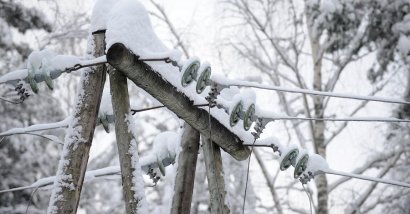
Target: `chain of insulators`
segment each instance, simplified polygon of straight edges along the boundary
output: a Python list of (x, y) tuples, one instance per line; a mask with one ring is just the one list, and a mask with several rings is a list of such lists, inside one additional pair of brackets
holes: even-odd
[[(39, 92), (39, 88), (36, 79), (36, 75), (40, 75), (41, 77), (44, 81), (49, 89), (52, 90), (54, 89), (54, 84), (49, 72), (43, 68), (43, 71), (40, 73), (36, 73), (34, 69), (30, 69), (29, 68), (27, 77), (25, 78), (25, 82), (27, 82), (33, 92), (37, 94)], [(16, 92), (17, 90), (17, 95), (20, 96), (20, 101), (22, 102), (26, 100), (30, 95), (28, 91), (24, 86), (24, 84), (20, 82), (16, 85), (15, 90)]]
[[(252, 123), (255, 122), (253, 135), (255, 140), (259, 138), (268, 123), (269, 122), (274, 120), (267, 118), (259, 118), (255, 116), (255, 105), (253, 104), (249, 105), (248, 110), (242, 111), (243, 106), (240, 100), (231, 110), (217, 103), (216, 100), (218, 96), (223, 88), (228, 88), (229, 86), (218, 84), (210, 79), (211, 70), (209, 66), (201, 69), (198, 77), (199, 61), (193, 60), (190, 64), (180, 67), (180, 71), (182, 74), (181, 85), (185, 87), (189, 85), (192, 81), (196, 81), (197, 86), (196, 87), (198, 94), (201, 94), (206, 86), (210, 86), (210, 90), (207, 97), (205, 97), (211, 107), (223, 108), (230, 116), (230, 125), (234, 127), (241, 118), (244, 122), (244, 128), (246, 131), (250, 128)], [(305, 154), (298, 160), (299, 153), (299, 149), (295, 148), (290, 150), (285, 154), (282, 153), (277, 146), (272, 145), (274, 152), (278, 151), (283, 158), (280, 164), (280, 168), (282, 171), (287, 169), (291, 166), (295, 166), (294, 177), (295, 179), (299, 178), (300, 181), (305, 184), (315, 177), (312, 172), (303, 173), (306, 171), (309, 155)]]

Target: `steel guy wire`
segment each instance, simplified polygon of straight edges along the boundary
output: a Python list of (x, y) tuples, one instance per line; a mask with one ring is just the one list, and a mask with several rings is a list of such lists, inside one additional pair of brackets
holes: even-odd
[[(253, 146), (255, 145), (256, 141), (260, 136), (267, 123), (261, 118), (259, 118), (256, 123), (255, 128), (254, 126), (255, 132), (252, 133), (254, 137), (254, 140), (251, 147), (250, 154), (248, 159), (246, 176), (245, 189), (243, 203), (242, 209), (242, 213), (244, 214), (245, 207), (246, 201), (247, 189), (249, 178), (249, 173), (251, 157), (253, 152)], [(272, 147), (273, 149), (273, 146)]]
[(309, 200), (310, 209), (310, 213), (313, 214), (313, 208), (312, 210), (313, 205), (313, 201), (311, 195), (310, 194), (305, 187), (303, 183), (301, 183), (303, 188), (307, 195)]
[(256, 142), (256, 138), (257, 139), (255, 136), (254, 142), (252, 144), (251, 151), (250, 149), (250, 154), (248, 158), (247, 169), (246, 175), (245, 188), (243, 201), (242, 212), (244, 214), (245, 207), (246, 201), (247, 189), (248, 185), (249, 175), (250, 163), (253, 150), (253, 146)]

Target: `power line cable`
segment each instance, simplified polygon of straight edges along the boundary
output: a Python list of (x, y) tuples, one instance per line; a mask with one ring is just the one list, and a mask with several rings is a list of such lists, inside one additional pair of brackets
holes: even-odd
[[(275, 86), (267, 85), (246, 81), (240, 81), (230, 80), (230, 82), (225, 84), (220, 85), (231, 86), (244, 87), (257, 88), (266, 90), (270, 90), (291, 93), (298, 93), (311, 95), (315, 96), (334, 97), (338, 98), (351, 99), (371, 101), (399, 104), (405, 104), (410, 105), (410, 102), (404, 100), (398, 99), (385, 98), (383, 97), (369, 96), (340, 93), (328, 92), (311, 90), (307, 89), (294, 88), (290, 88)], [(215, 82), (218, 84), (220, 83)]]

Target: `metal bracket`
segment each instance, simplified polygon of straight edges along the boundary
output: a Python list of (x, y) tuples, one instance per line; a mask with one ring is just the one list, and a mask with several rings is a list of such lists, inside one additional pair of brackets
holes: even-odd
[(252, 132), (252, 136), (253, 135), (255, 139), (258, 139), (262, 133), (266, 126), (269, 122), (273, 121), (272, 119), (266, 118), (259, 118), (255, 119), (256, 123), (254, 128), (255, 132)]
[(306, 175), (306, 173), (301, 176), (300, 175), (299, 181), (303, 184), (307, 184), (310, 180), (314, 179), (314, 177), (313, 173), (309, 171), (309, 173), (308, 171)]

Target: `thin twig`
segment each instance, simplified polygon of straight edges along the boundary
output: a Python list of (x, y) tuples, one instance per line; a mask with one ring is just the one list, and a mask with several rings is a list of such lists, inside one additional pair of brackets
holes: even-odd
[(38, 189), (40, 187), (38, 187), (34, 190), (33, 191), (30, 196), (30, 199), (28, 203), (26, 208), (26, 212), (25, 213), (27, 214), (32, 201), (32, 199), (34, 195)]
[(0, 100), (6, 102), (13, 104), (21, 104), (22, 102), (23, 101), (18, 101), (18, 102), (6, 99), (7, 98), (0, 97)]

